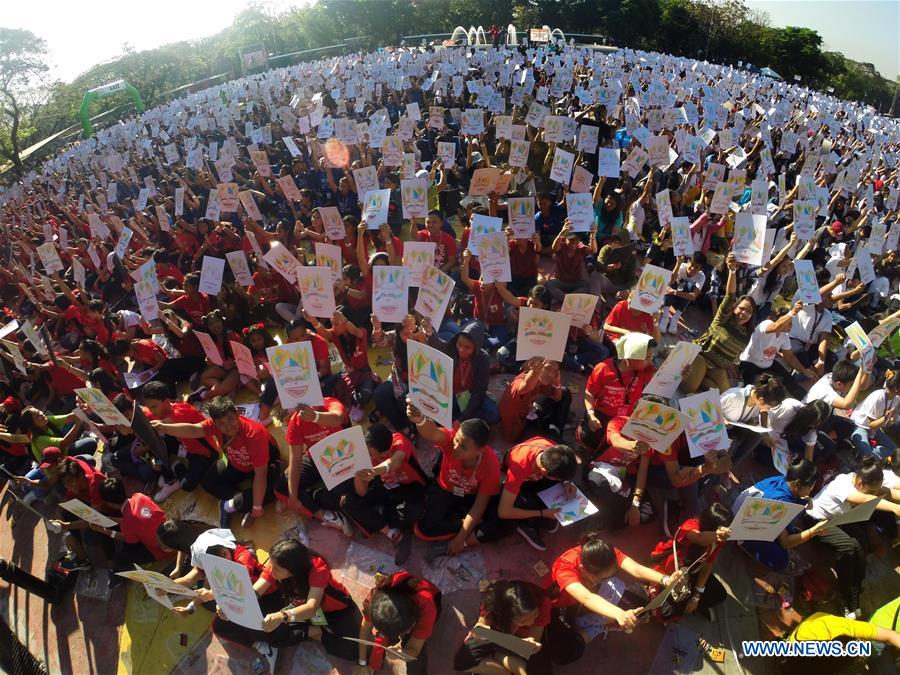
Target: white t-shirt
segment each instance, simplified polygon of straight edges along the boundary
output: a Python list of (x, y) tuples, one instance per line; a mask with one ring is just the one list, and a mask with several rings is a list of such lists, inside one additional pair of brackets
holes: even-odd
[(789, 336), (809, 347), (818, 342), (818, 336), (823, 333), (830, 333), (832, 329), (832, 316), (830, 311), (826, 309), (819, 310), (813, 305), (804, 305), (800, 312), (793, 317)]
[(832, 384), (832, 374), (829, 373), (824, 376), (815, 382), (809, 390), (804, 398), (804, 402), (810, 402), (814, 400), (824, 400), (829, 406), (833, 407), (834, 401), (840, 396), (834, 388)]
[[(800, 408), (804, 407), (805, 403), (793, 398), (787, 398), (780, 404), (770, 409), (768, 413), (768, 417), (769, 427), (772, 429), (771, 438), (778, 444), (779, 448), (786, 450), (788, 446), (787, 441), (783, 436), (783, 432), (794, 418)], [(818, 431), (814, 429), (807, 432), (802, 438), (805, 445), (815, 445), (817, 438)]]
[(900, 477), (892, 469), (887, 469), (883, 471), (883, 487), (890, 489), (900, 489)]
[[(748, 295), (755, 302), (757, 307), (761, 307), (767, 302), (771, 301), (781, 290), (786, 278), (780, 275), (774, 269), (755, 280)], [(765, 285), (769, 274), (774, 274), (778, 276), (778, 280), (773, 287), (767, 293), (765, 290)]]
[(855, 473), (845, 473), (837, 476), (822, 488), (818, 494), (813, 497), (812, 506), (808, 512), (811, 517), (817, 520), (828, 520), (849, 510), (853, 505), (846, 502), (847, 497), (855, 490), (854, 483)]
[(748, 343), (739, 357), (741, 361), (745, 361), (764, 369), (771, 367), (781, 350), (791, 350), (790, 337), (787, 332), (766, 332), (766, 329), (775, 322), (766, 319), (754, 328)]
[(882, 388), (869, 394), (862, 403), (855, 408), (851, 416), (852, 421), (859, 426), (868, 429), (870, 421), (882, 417), (888, 410), (900, 408), (900, 397), (896, 396), (888, 400), (886, 389)]
[(730, 388), (720, 395), (720, 407), (725, 419), (732, 422), (741, 422), (747, 424), (758, 424), (760, 411), (758, 407), (747, 403), (752, 390), (752, 384), (742, 387)]
[(706, 280), (706, 276), (702, 269), (690, 277), (687, 272), (689, 264), (687, 263), (681, 263), (675, 273), (673, 281), (670, 285), (673, 286), (679, 281), (687, 281), (690, 285), (690, 292), (697, 290), (701, 290), (705, 284)]

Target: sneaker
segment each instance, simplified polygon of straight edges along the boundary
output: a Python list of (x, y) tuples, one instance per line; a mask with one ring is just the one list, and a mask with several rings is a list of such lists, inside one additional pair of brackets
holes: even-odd
[(409, 558), (411, 551), (413, 537), (411, 532), (407, 530), (401, 533), (399, 540), (395, 544), (395, 550), (394, 563), (399, 566), (403, 565)]
[(81, 560), (70, 553), (59, 562), (60, 566), (69, 572), (83, 570), (87, 570), (91, 568), (89, 561)]
[(448, 541), (436, 541), (431, 543), (426, 552), (424, 558), (426, 563), (430, 565), (439, 557), (443, 557), (448, 555)]
[(353, 405), (350, 410), (349, 417), (353, 424), (361, 424), (365, 417), (365, 412), (361, 407), (357, 405)]
[(538, 529), (529, 525), (521, 525), (516, 528), (516, 530), (521, 537), (533, 548), (539, 551), (546, 551), (547, 548)]
[(181, 489), (181, 483), (178, 481), (174, 481), (163, 485), (161, 489), (153, 496), (154, 502), (161, 503), (168, 499), (172, 495)]
[(201, 386), (190, 393), (187, 398), (187, 402), (193, 404), (204, 400), (208, 391), (207, 387)]
[(320, 521), (323, 526), (342, 531), (345, 536), (350, 537), (352, 536), (352, 530), (350, 524), (345, 517), (341, 513), (333, 511), (324, 511), (322, 520)]
[(541, 529), (549, 534), (555, 533), (559, 529), (560, 525), (559, 520), (555, 517), (551, 519), (547, 518), (542, 518)]
[(230, 529), (230, 525), (233, 514), (227, 511), (225, 507), (227, 500), (219, 500), (219, 527), (223, 529)]
[(269, 672), (274, 674), (276, 671), (276, 665), (278, 654), (278, 649), (263, 641), (258, 641), (253, 644), (253, 647), (267, 663), (269, 668)]
[(845, 618), (849, 620), (854, 621), (857, 619), (857, 615), (856, 611), (846, 609), (845, 608), (844, 613)]

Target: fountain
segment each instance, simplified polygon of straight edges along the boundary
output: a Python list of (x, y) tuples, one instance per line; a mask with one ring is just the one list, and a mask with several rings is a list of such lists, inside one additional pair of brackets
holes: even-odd
[[(551, 42), (555, 42), (557, 40), (561, 40), (565, 43), (565, 36), (563, 32), (559, 28), (555, 28), (550, 32)], [(549, 28), (545, 26), (544, 29)]]
[(453, 44), (464, 44), (468, 42), (468, 38), (467, 31), (461, 26), (457, 26), (454, 30), (451, 37)]
[(507, 33), (506, 44), (514, 46), (518, 45), (517, 34), (515, 27), (511, 24), (509, 24), (507, 29)]
[(485, 32), (482, 26), (479, 26), (476, 33), (476, 44), (483, 45), (489, 44), (488, 40), (487, 40)]
[(473, 45), (477, 43), (477, 36), (476, 29), (471, 25), (467, 35), (468, 43), (469, 45)]

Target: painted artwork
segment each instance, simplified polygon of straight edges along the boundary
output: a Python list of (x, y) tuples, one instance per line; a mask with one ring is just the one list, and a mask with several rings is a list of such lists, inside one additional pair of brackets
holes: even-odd
[(565, 487), (561, 484), (557, 484), (539, 492), (538, 495), (548, 509), (559, 508), (556, 517), (560, 524), (565, 527), (578, 522), (598, 512), (597, 507), (576, 487), (576, 494), (570, 499), (565, 495)]
[(335, 245), (322, 242), (315, 242), (315, 263), (317, 267), (325, 268), (329, 270), (333, 284), (340, 281), (342, 276), (342, 255), (341, 248)]
[(587, 193), (591, 191), (593, 178), (593, 174), (582, 166), (578, 166), (576, 165), (573, 171), (573, 176), (570, 187), (570, 191), (573, 193)]
[(453, 359), (442, 352), (417, 341), (410, 340), (407, 344), (407, 351), (409, 386), (409, 395), (414, 405), (437, 424), (446, 428), (452, 428), (453, 396)]
[(113, 528), (117, 526), (116, 522), (95, 510), (90, 506), (77, 499), (73, 499), (59, 503), (59, 506), (78, 518), (91, 524), (106, 528)]
[(658, 217), (660, 225), (664, 226), (667, 224), (671, 225), (673, 217), (673, 212), (671, 202), (671, 198), (669, 189), (665, 189), (656, 194), (656, 200)]
[(731, 186), (725, 182), (720, 182), (715, 188), (709, 208), (710, 213), (721, 215), (727, 213), (731, 203)]
[(571, 325), (577, 328), (582, 328), (590, 324), (599, 299), (598, 295), (579, 293), (571, 293), (565, 295), (563, 303), (559, 311), (571, 317)]
[(691, 342), (681, 341), (670, 351), (665, 360), (644, 389), (644, 393), (657, 395), (667, 398), (672, 398), (680, 385), (684, 369), (691, 364), (700, 352), (702, 347)]
[(238, 250), (226, 253), (226, 259), (236, 281), (243, 287), (250, 287), (253, 283), (252, 276), (246, 256), (243, 250)]
[(680, 257), (693, 255), (695, 250), (690, 230), (691, 225), (688, 217), (673, 217), (670, 222), (673, 245), (673, 255)]
[(52, 242), (47, 242), (37, 247), (37, 252), (47, 275), (51, 275), (55, 273), (63, 271), (65, 268), (60, 258), (57, 250), (55, 246)]
[(229, 341), (231, 350), (237, 369), (242, 376), (252, 379), (258, 379), (257, 371), (251, 350), (243, 342)]
[(533, 197), (510, 197), (507, 201), (507, 206), (508, 220), (515, 239), (531, 239), (535, 231), (535, 201)]
[(572, 232), (588, 232), (594, 224), (595, 220), (594, 208), (592, 195), (586, 192), (580, 193), (575, 193), (571, 192), (566, 195), (567, 216), (571, 223)]
[(365, 440), (362, 426), (353, 426), (330, 435), (309, 448), (308, 453), (318, 470), (326, 489), (331, 490), (345, 481), (354, 477), (356, 473), (362, 470), (373, 468)]
[(239, 194), (239, 190), (237, 184), (232, 182), (226, 182), (217, 184), (219, 210), (223, 213), (228, 213), (237, 212), (240, 201)]
[(401, 194), (403, 217), (407, 219), (416, 218), (425, 218), (428, 211), (428, 180), (424, 178), (419, 179), (401, 180)]
[(160, 589), (166, 593), (181, 595), (187, 597), (195, 597), (198, 592), (176, 583), (171, 579), (162, 573), (150, 570), (144, 570), (135, 564), (135, 570), (125, 571), (115, 573), (119, 576), (149, 586)]
[(408, 312), (408, 295), (409, 287), (407, 270), (401, 266), (379, 266), (372, 267), (373, 282), (372, 297), (372, 304), (373, 312), (380, 321), (388, 323), (400, 323)]
[(387, 222), (388, 211), (390, 198), (390, 189), (373, 189), (366, 193), (363, 203), (363, 209), (362, 218), (367, 224), (368, 229), (378, 229), (379, 226)]
[(795, 299), (805, 304), (817, 304), (822, 302), (821, 296), (816, 278), (816, 275), (812, 260), (794, 260), (794, 268), (798, 287)]
[(296, 281), (300, 288), (302, 305), (305, 311), (316, 318), (332, 318), (336, 307), (331, 269), (324, 267), (297, 267), (296, 272)]
[(565, 350), (565, 346), (572, 318), (562, 313), (526, 307), (521, 307), (519, 310), (516, 361), (524, 361), (537, 355), (554, 361), (561, 362)]
[(526, 168), (530, 149), (530, 142), (525, 140), (511, 140), (510, 145), (509, 158), (508, 162), (511, 167)]
[(626, 174), (634, 178), (642, 169), (647, 162), (649, 158), (648, 152), (636, 144), (621, 167), (621, 172)]
[(701, 457), (710, 452), (728, 448), (730, 444), (723, 415), (720, 406), (720, 394), (718, 389), (713, 389), (679, 399), (679, 409), (689, 417), (685, 432), (691, 457)]
[(203, 256), (199, 286), (199, 291), (208, 295), (218, 296), (221, 291), (225, 264), (225, 259), (210, 256)]
[(501, 218), (489, 216), (482, 214), (474, 214), (471, 221), (468, 245), (468, 249), (473, 255), (478, 256), (478, 243), (481, 237), (491, 234), (496, 234), (502, 232), (503, 221)]
[(336, 207), (328, 206), (326, 207), (319, 207), (319, 213), (322, 219), (326, 237), (332, 241), (343, 240), (345, 237), (345, 227), (339, 211)]
[(421, 285), (424, 271), (427, 267), (434, 265), (436, 246), (435, 242), (404, 242), (402, 263), (407, 270), (409, 278), (409, 285), (417, 287)]
[(668, 454), (672, 445), (685, 428), (688, 422), (686, 416), (671, 407), (641, 398), (623, 427), (621, 433), (625, 437), (646, 443), (654, 450), (663, 455)]
[(511, 271), (508, 239), (503, 232), (480, 237), (478, 243), (478, 256), (481, 269), (481, 279), (483, 283), (511, 282)]
[(663, 268), (648, 264), (644, 269), (632, 294), (629, 306), (632, 309), (652, 315), (658, 312), (662, 303), (672, 275), (672, 271)]
[(430, 321), (433, 326), (440, 326), (442, 322), (450, 302), (455, 283), (451, 277), (433, 266), (429, 266), (424, 269), (414, 310), (422, 316)]
[(900, 317), (893, 317), (875, 327), (868, 335), (869, 340), (876, 349), (900, 326)]
[[(277, 271), (292, 285), (296, 283), (297, 275), (297, 270), (302, 266), (297, 259), (286, 247), (277, 242), (272, 244), (271, 248), (265, 254), (263, 258), (269, 265)], [(251, 242), (255, 241), (255, 237)]]
[(798, 200), (793, 202), (793, 226), (798, 238), (803, 241), (809, 241), (813, 239), (815, 231), (816, 203), (811, 201), (802, 201)]
[(270, 346), (266, 351), (272, 376), (277, 388), (282, 407), (286, 410), (291, 410), (301, 404), (314, 406), (323, 404), (323, 399), (312, 346), (309, 341)]
[(486, 196), (493, 192), (502, 171), (497, 168), (479, 168), (474, 171), (470, 182), (468, 196)]
[[(598, 152), (598, 175), (602, 177), (614, 178), (618, 178), (620, 174), (620, 157), (618, 148), (600, 148)], [(582, 127), (582, 135), (586, 128), (592, 128), (599, 131), (598, 127)]]
[(129, 427), (131, 426), (130, 420), (118, 410), (100, 389), (94, 388), (75, 389), (75, 394), (107, 425)]
[(876, 354), (876, 349), (869, 337), (857, 321), (845, 328), (846, 335), (859, 353), (863, 369), (867, 372), (871, 372), (875, 362)]
[(248, 190), (239, 192), (239, 196), (240, 202), (249, 217), (256, 222), (262, 222), (263, 218), (252, 192)]
[(574, 164), (574, 154), (558, 148), (556, 148), (549, 175), (550, 179), (555, 181), (565, 186), (569, 184)]
[(201, 553), (198, 557), (217, 606), (229, 621), (252, 630), (261, 630), (263, 618), (255, 591), (247, 569), (244, 565), (207, 553)]
[(664, 167), (670, 165), (669, 154), (669, 139), (665, 136), (652, 136), (647, 143), (647, 150), (651, 166), (660, 166)]
[(747, 497), (742, 504), (729, 527), (731, 531), (730, 539), (740, 541), (774, 541), (804, 508), (804, 505), (755, 497)]
[(735, 215), (734, 234), (732, 248), (735, 258), (739, 262), (754, 266), (761, 266), (763, 260), (767, 217), (743, 212)]

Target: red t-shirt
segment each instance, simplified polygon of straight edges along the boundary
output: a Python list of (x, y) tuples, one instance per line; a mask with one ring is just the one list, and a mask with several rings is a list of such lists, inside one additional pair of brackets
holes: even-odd
[(135, 493), (126, 502), (122, 510), (122, 520), (120, 526), (120, 530), (127, 543), (141, 543), (151, 552), (156, 560), (161, 560), (174, 557), (175, 551), (164, 551), (160, 548), (156, 535), (157, 529), (166, 519), (166, 514), (152, 499), (141, 493)]
[(78, 376), (58, 366), (52, 366), (48, 373), (50, 384), (54, 391), (60, 395), (70, 395), (74, 394), (74, 390), (85, 387), (85, 381)]
[(255, 469), (267, 465), (269, 458), (269, 447), (271, 440), (268, 430), (258, 423), (239, 415), (239, 430), (235, 437), (225, 447), (223, 433), (217, 429), (212, 419), (205, 419), (201, 424), (209, 441), (216, 447), (223, 451), (229, 464), (239, 471), (250, 474)]
[(597, 363), (587, 381), (586, 390), (594, 397), (594, 408), (608, 417), (625, 416), (630, 415), (641, 396), (644, 388), (652, 378), (655, 370), (652, 366), (636, 371), (621, 373), (621, 379), (612, 358)]
[[(616, 434), (622, 435), (622, 429), (628, 421), (628, 416), (617, 416), (608, 421), (606, 429), (606, 437), (610, 447), (600, 457), (601, 461), (620, 466), (626, 465), (634, 467), (640, 456), (636, 453), (612, 447), (611, 435)], [(675, 443), (667, 449), (665, 453), (661, 453), (655, 450), (650, 450), (650, 464), (663, 464), (669, 462), (676, 461), (678, 456), (677, 449), (680, 439), (676, 439)]]
[(136, 360), (144, 366), (151, 367), (155, 367), (159, 356), (166, 358), (166, 354), (165, 350), (152, 340), (146, 339), (139, 339), (132, 342), (132, 347)]
[[(357, 370), (364, 370), (369, 368), (368, 353), (368, 339), (366, 334), (359, 337), (347, 333), (343, 336), (339, 336), (332, 330), (327, 330), (326, 334), (328, 342), (334, 344), (340, 355), (342, 360), (347, 367)], [(345, 341), (351, 345), (350, 350), (345, 348)]]
[[(520, 626), (516, 628), (515, 635), (523, 638), (528, 637), (533, 627), (544, 627), (548, 625), (551, 618), (552, 608), (552, 604), (549, 598), (544, 596), (538, 609), (538, 615), (532, 624), (528, 626)], [(480, 617), (486, 617), (488, 613), (482, 604), (479, 613)]]
[[(655, 321), (654, 316), (646, 313), (633, 310), (628, 307), (628, 299), (619, 302), (614, 306), (606, 318), (604, 323), (633, 332), (638, 332), (652, 336), (654, 331)], [(609, 331), (607, 334), (612, 341), (616, 341), (621, 335)]]
[[(171, 423), (203, 423), (206, 419), (201, 412), (188, 403), (179, 401), (169, 403), (169, 412), (161, 419)], [(212, 450), (204, 439), (190, 438), (180, 439), (188, 454), (192, 454), (204, 457), (208, 457), (212, 455)], [(153, 415), (148, 413), (147, 416), (150, 420), (156, 419)]]
[[(320, 607), (324, 613), (339, 611), (347, 608), (350, 604), (342, 600), (341, 596), (349, 599), (349, 594), (344, 586), (335, 580), (328, 565), (321, 557), (313, 556), (311, 569), (308, 578), (309, 589), (318, 588), (326, 589), (321, 602)], [(259, 577), (273, 584), (279, 583), (271, 574), (271, 564), (267, 563)], [(292, 602), (296, 605), (302, 604), (308, 598), (291, 598)], [(327, 592), (330, 588), (331, 593)]]
[(487, 326), (503, 325), (505, 321), (503, 300), (495, 286), (488, 292), (483, 291), (481, 280), (474, 280), (473, 284), (474, 304), (473, 317), (483, 320)]
[(288, 302), (295, 302), (300, 292), (291, 286), (278, 272), (268, 271), (261, 273), (258, 271), (253, 273), (252, 278), (252, 284), (247, 291), (252, 295), (259, 293), (259, 301), (263, 303)]
[[(339, 431), (341, 427), (328, 427), (312, 422), (304, 421), (298, 412), (294, 412), (289, 419), (286, 440), (289, 445), (305, 446), (306, 450), (330, 435)], [(348, 413), (345, 406), (337, 399), (332, 397), (324, 397), (322, 406), (315, 406), (316, 411), (328, 413), (341, 413), (342, 419), (346, 419)]]
[[(580, 576), (579, 565), (582, 547), (579, 545), (564, 552), (554, 561), (549, 579), (548, 586), (555, 582), (559, 589), (559, 596), (551, 600), (554, 607), (565, 607), (579, 604), (566, 590), (567, 587), (575, 583), (581, 583), (593, 592), (595, 589), (589, 587)], [(626, 556), (616, 547), (614, 550), (617, 567), (621, 567), (622, 562)]]
[(519, 277), (530, 277), (537, 276), (538, 272), (537, 255), (532, 241), (528, 241), (524, 247), (520, 247), (521, 240), (509, 240), (509, 250), (511, 274), (512, 278)]
[(328, 343), (324, 338), (317, 334), (311, 334), (309, 340), (312, 346), (314, 358), (317, 364), (322, 361), (326, 361), (330, 362), (330, 355)]
[(441, 230), (438, 236), (432, 237), (430, 233), (427, 229), (419, 230), (417, 237), (419, 242), (435, 242), (435, 251), (434, 266), (440, 269), (450, 260), (455, 260), (457, 253), (457, 249), (456, 240), (445, 231)]
[[(682, 523), (676, 532), (674, 541), (679, 553), (679, 565), (691, 564), (693, 560), (688, 559), (687, 554), (691, 544), (686, 537), (689, 532), (700, 533), (702, 529), (698, 518), (690, 518)], [(658, 543), (651, 553), (651, 558), (657, 561), (652, 568), (663, 574), (672, 574), (675, 570), (675, 562), (672, 547), (673, 539), (667, 539)], [(708, 551), (706, 563), (713, 564), (724, 546), (724, 542), (717, 542), (711, 550), (703, 549), (704, 553)]]
[(574, 244), (570, 243), (563, 246), (561, 250), (555, 254), (556, 258), (557, 279), (562, 282), (567, 283), (573, 283), (581, 280), (583, 275), (585, 255), (589, 248), (582, 243)]
[[(427, 640), (432, 633), (437, 617), (437, 607), (435, 601), (435, 596), (440, 590), (430, 582), (421, 578), (411, 598), (416, 610), (417, 619), (410, 634), (413, 639)], [(394, 574), (386, 586), (380, 588), (388, 589), (400, 584), (405, 579), (410, 577), (409, 573), (401, 571)], [(363, 616), (366, 620), (372, 621), (368, 611), (369, 599), (364, 604)], [(370, 592), (370, 598), (375, 589)]]
[(185, 294), (176, 298), (172, 304), (175, 308), (183, 312), (192, 324), (197, 325), (202, 324), (203, 318), (210, 310), (211, 304), (206, 296), (201, 294), (196, 298), (192, 298)]
[(416, 470), (411, 463), (415, 454), (415, 446), (403, 435), (399, 433), (393, 433), (391, 445), (385, 456), (381, 458), (379, 462), (389, 458), (397, 451), (401, 451), (405, 453), (403, 462), (397, 470), (383, 474), (380, 479), (385, 488), (392, 489), (400, 485), (412, 483), (419, 483), (424, 484), (424, 479), (420, 471)]
[(518, 495), (524, 482), (540, 480), (544, 477), (537, 465), (537, 458), (544, 450), (554, 445), (552, 441), (544, 437), (534, 437), (511, 448), (507, 456), (507, 476), (504, 490), (513, 494)]
[(86, 491), (78, 493), (67, 490), (66, 497), (67, 501), (74, 498), (87, 503), (95, 509), (102, 512), (109, 513), (110, 509), (108, 504), (100, 495), (100, 488), (107, 476), (77, 457), (72, 458), (79, 465), (88, 481), (88, 487)]
[(441, 428), (445, 438), (436, 444), (443, 454), (438, 481), (439, 486), (446, 491), (458, 496), (470, 495), (478, 493), (490, 496), (498, 494), (500, 490), (500, 464), (492, 448), (488, 446), (484, 448), (481, 457), (476, 465), (470, 468), (464, 467), (461, 461), (455, 458), (453, 454), (453, 440), (455, 432), (449, 429)]

